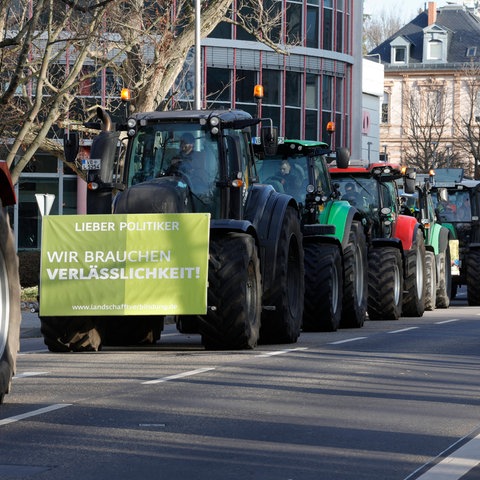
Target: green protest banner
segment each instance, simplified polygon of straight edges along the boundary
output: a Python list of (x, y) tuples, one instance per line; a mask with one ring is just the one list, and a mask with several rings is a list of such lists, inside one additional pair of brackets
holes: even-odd
[(40, 316), (93, 316), (206, 314), (207, 304), (208, 254), (210, 213), (191, 214), (134, 214), (43, 216), (42, 235), (40, 289)]

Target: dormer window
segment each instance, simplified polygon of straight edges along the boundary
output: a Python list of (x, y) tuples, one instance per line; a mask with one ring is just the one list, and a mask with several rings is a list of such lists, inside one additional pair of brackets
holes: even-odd
[(391, 49), (391, 64), (409, 64), (409, 56), (410, 48), (411, 44), (406, 37), (400, 36), (392, 41), (390, 45)]
[(443, 27), (436, 24), (433, 24), (423, 29), (424, 34), (423, 45), (423, 63), (447, 63), (448, 41), (448, 31)]
[(395, 47), (394, 50), (394, 63), (405, 63), (406, 61), (406, 47)]
[(442, 58), (442, 54), (443, 44), (441, 41), (435, 40), (431, 40), (428, 44), (428, 50), (427, 54), (428, 60), (441, 60)]

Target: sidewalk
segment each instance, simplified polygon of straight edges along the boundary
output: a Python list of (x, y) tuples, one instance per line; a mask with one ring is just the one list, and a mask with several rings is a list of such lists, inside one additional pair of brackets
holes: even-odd
[(37, 312), (33, 313), (28, 310), (21, 310), (22, 318), (20, 332), (20, 338), (34, 338), (41, 337), (40, 328), (40, 320)]

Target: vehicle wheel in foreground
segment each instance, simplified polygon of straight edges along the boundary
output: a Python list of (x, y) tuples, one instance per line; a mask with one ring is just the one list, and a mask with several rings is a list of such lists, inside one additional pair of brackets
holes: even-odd
[[(300, 334), (303, 314), (305, 286), (304, 271), (304, 253), (302, 245), (302, 237), (299, 219), (296, 210), (292, 207), (287, 207), (284, 217), (281, 234), (278, 244), (275, 269), (276, 277), (272, 287), (269, 291), (264, 293), (263, 305), (272, 306), (273, 310), (264, 310), (262, 313), (261, 330), (260, 334), (262, 343), (292, 343), (296, 342)], [(268, 264), (265, 268), (272, 268)]]
[(261, 315), (261, 282), (260, 263), (254, 238), (247, 234), (231, 233), (224, 236), (212, 238), (210, 244), (210, 254), (208, 278), (209, 285), (208, 294), (208, 301), (209, 309), (206, 316), (199, 317), (199, 331), (202, 337), (202, 342), (207, 349), (251, 349), (255, 347), (258, 341)]
[(342, 313), (343, 283), (340, 248), (334, 245), (313, 243), (306, 243), (304, 247), (305, 257), (305, 303), (303, 321), (303, 330), (308, 332), (317, 331), (335, 331), (339, 327)]
[(448, 246), (446, 251), (439, 254), (437, 260), (437, 268), (438, 276), (436, 296), (436, 308), (448, 308), (450, 304), (450, 301), (452, 294), (451, 260), (450, 251)]
[(370, 320), (397, 320), (401, 315), (403, 295), (403, 273), (402, 258), (400, 250), (395, 247), (383, 247), (381, 248), (372, 248), (369, 252), (369, 273), (368, 271), (369, 285), (368, 312)]
[(467, 298), (469, 306), (476, 306), (480, 305), (480, 250), (470, 249), (470, 250), (467, 256)]
[(20, 286), (18, 270), (18, 259), (15, 248), (13, 237), (8, 220), (3, 209), (0, 204), (0, 309), (0, 403), (2, 403), (5, 394), (9, 393), (10, 389), (12, 376), (14, 375), (16, 366), (16, 358), (19, 347), (20, 323), (21, 319), (20, 304)]
[(44, 338), (44, 343), (51, 352), (66, 352), (71, 351), (75, 352), (88, 351), (97, 351), (101, 349), (102, 341), (101, 329), (97, 324), (97, 317), (40, 317), (41, 325), (41, 332)]
[(425, 284), (426, 280), (425, 275), (425, 247), (423, 234), (419, 228), (417, 231), (416, 238), (411, 250), (405, 252), (407, 275), (406, 273), (404, 288), (405, 292), (403, 302), (402, 316), (411, 317), (421, 317), (425, 310)]
[(368, 295), (368, 281), (367, 250), (365, 234), (361, 223), (353, 220), (350, 232), (349, 242), (344, 252), (344, 288), (341, 327), (350, 327), (357, 328), (362, 327), (366, 318)]
[(124, 346), (147, 345), (153, 345), (159, 340), (163, 329), (164, 320), (163, 316), (153, 316), (125, 316), (121, 317), (109, 316), (102, 317), (101, 322), (103, 326), (102, 343), (106, 346)]
[(425, 310), (429, 311), (433, 311), (435, 309), (436, 301), (436, 269), (435, 256), (434, 252), (426, 251), (425, 256), (425, 274), (426, 278), (425, 301)]

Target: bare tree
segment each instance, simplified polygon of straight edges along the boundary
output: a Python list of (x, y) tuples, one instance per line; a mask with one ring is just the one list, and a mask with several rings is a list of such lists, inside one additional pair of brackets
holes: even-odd
[(419, 172), (426, 172), (433, 167), (453, 166), (456, 161), (456, 156), (452, 154), (451, 148), (444, 138), (447, 112), (446, 103), (447, 96), (443, 90), (443, 85), (437, 83), (431, 78), (420, 85), (416, 82), (408, 86), (404, 89), (402, 101), (404, 110), (403, 127), (403, 132), (407, 140), (407, 145), (404, 151), (404, 157), (408, 165), (417, 168)]
[[(124, 0), (19, 0), (15, 2), (0, 1), (3, 37), (0, 41), (0, 130), (2, 145), (8, 164), (13, 165), (12, 176), (16, 183), (22, 171), (38, 150), (49, 152), (63, 159), (61, 142), (57, 141), (52, 133), (61, 134), (61, 127), (78, 128), (84, 112), (98, 99), (108, 108), (116, 108), (108, 91), (95, 100), (91, 93), (82, 95), (84, 89), (90, 91), (99, 77), (110, 80), (109, 84), (118, 98), (120, 86), (128, 86), (134, 92), (131, 108), (140, 111), (156, 110), (168, 97), (195, 41), (195, 14), (192, 0), (160, 1)], [(287, 46), (276, 42), (282, 13), (272, 1), (272, 7), (267, 8), (262, 0), (241, 0), (233, 12), (231, 0), (203, 0), (201, 10), (201, 37), (206, 37), (222, 21), (237, 25), (279, 53), (287, 53)]]
[(380, 15), (374, 17), (369, 15), (364, 15), (363, 30), (363, 48), (364, 54), (367, 54), (398, 31), (405, 23), (399, 15), (397, 10), (382, 8)]
[(465, 155), (469, 159), (473, 159), (473, 167), (467, 159), (464, 165), (468, 173), (476, 179), (480, 179), (480, 65), (472, 63), (465, 65), (463, 69), (463, 85), (465, 102), (462, 104), (466, 107), (462, 109), (460, 115), (453, 119), (456, 131), (456, 145)]

